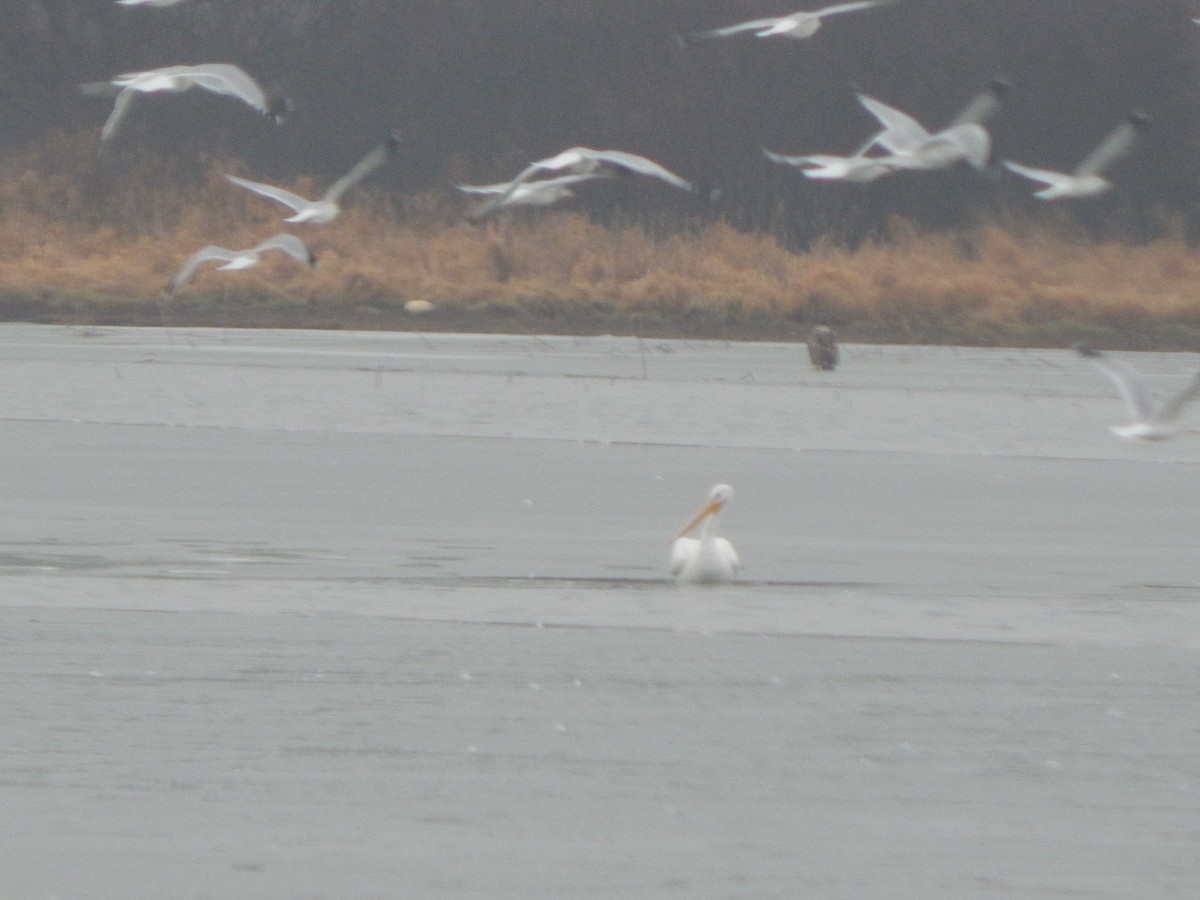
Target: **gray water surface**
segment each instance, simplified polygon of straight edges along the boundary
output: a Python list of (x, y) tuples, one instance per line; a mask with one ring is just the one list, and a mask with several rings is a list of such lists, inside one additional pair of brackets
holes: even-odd
[[(1200, 434), (1154, 444), (1118, 442), (1106, 429), (1125, 415), (1104, 378), (1069, 352), (846, 346), (838, 372), (813, 373), (797, 345), (567, 338), (217, 330), (95, 329), (0, 325), (0, 460), (7, 513), (0, 539), (0, 898), (55, 897), (739, 897), (1185, 897), (1198, 895), (1200, 663)], [(679, 590), (664, 575), (671, 537), (718, 480), (738, 491), (720, 525), (746, 563), (736, 586)], [(1200, 363), (1189, 354), (1128, 354), (1161, 396), (1181, 386)]]

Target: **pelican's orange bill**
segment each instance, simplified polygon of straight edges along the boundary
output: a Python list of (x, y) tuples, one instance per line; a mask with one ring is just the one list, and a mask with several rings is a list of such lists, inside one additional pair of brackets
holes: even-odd
[(676, 540), (686, 535), (705, 518), (719, 511), (722, 505), (721, 501), (717, 500), (712, 500), (699, 510), (687, 523), (676, 536)]

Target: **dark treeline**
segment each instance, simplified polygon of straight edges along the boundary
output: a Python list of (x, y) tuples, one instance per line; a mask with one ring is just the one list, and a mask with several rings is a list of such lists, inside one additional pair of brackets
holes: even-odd
[(817, 35), (806, 41), (759, 40), (745, 35), (681, 50), (674, 34), (819, 5), (798, 0), (192, 0), (167, 9), (121, 7), (110, 0), (0, 0), (0, 100), (4, 105), (0, 147), (29, 149), (55, 131), (99, 129), (111, 106), (79, 94), (76, 85), (130, 71), (182, 63), (233, 61), (296, 102), (294, 115), (277, 129), (234, 102), (201, 95), (140, 99), (101, 165), (133, 164), (145, 152), (240, 160), (255, 178), (334, 177), (395, 124), (408, 139), (400, 164), (378, 180), (399, 194), (445, 187), (451, 181), (502, 181), (529, 161), (578, 144), (645, 153), (701, 185), (723, 188), (720, 201), (711, 207), (661, 188), (596, 190), (582, 203), (596, 214), (674, 223), (680, 214), (725, 217), (739, 226), (772, 231), (792, 239), (850, 238), (879, 231), (895, 215), (927, 226), (953, 225), (1037, 207), (1028, 181), (964, 171), (890, 178), (867, 186), (815, 183), (765, 160), (760, 151), (847, 153), (869, 136), (875, 124), (855, 103), (852, 84), (914, 115), (931, 128), (946, 123), (969, 97), (998, 75), (1013, 83), (1006, 106), (991, 124), (998, 153), (1034, 165), (1067, 170), (1130, 109), (1146, 111), (1153, 123), (1145, 144), (1117, 170), (1119, 188), (1098, 201), (1038, 213), (1133, 237), (1154, 227), (1167, 211), (1200, 222), (1200, 31), (1185, 0), (923, 0), (830, 18)]

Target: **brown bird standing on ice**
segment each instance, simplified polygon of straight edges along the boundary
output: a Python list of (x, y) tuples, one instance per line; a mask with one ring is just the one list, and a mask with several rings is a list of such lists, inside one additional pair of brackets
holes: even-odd
[(807, 340), (807, 346), (810, 359), (815, 369), (828, 371), (835, 369), (838, 363), (839, 355), (835, 332), (828, 326), (821, 325), (813, 329)]

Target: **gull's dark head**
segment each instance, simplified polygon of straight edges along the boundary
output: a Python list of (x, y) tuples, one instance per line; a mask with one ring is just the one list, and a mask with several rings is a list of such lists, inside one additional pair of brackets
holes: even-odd
[(285, 96), (274, 97), (269, 100), (266, 115), (270, 120), (276, 124), (280, 124), (294, 109), (294, 104), (292, 100)]
[(1012, 89), (1012, 85), (1010, 81), (1006, 79), (997, 77), (992, 79), (989, 84), (988, 90), (992, 95), (998, 99), (1005, 97)]

